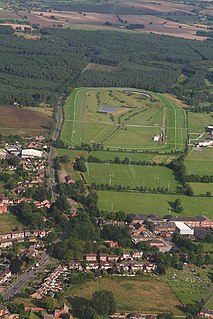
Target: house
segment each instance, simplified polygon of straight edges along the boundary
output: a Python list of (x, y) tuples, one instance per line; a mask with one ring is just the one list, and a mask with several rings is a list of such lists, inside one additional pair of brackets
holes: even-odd
[(0, 248), (4, 248), (8, 247), (13, 246), (13, 245), (16, 241), (16, 239), (3, 239), (1, 240), (0, 241)]
[(199, 316), (211, 319), (213, 318), (213, 310), (204, 309), (200, 311)]
[(110, 241), (105, 241), (105, 242), (110, 248), (119, 247), (119, 243), (118, 242)]
[(110, 262), (100, 262), (99, 267), (100, 265), (100, 269), (105, 270), (107, 270), (113, 268), (113, 264)]
[(160, 134), (156, 134), (155, 136), (154, 134), (153, 141), (159, 142), (161, 137)]
[(208, 236), (213, 236), (213, 231), (212, 229), (204, 228), (198, 227), (200, 228), (194, 228), (194, 233), (195, 237), (199, 240), (203, 240)]
[(75, 182), (73, 178), (69, 175), (65, 176), (65, 181), (69, 184), (74, 184)]
[(112, 262), (117, 262), (119, 260), (120, 256), (116, 255), (108, 255), (107, 257), (107, 261)]
[(97, 259), (97, 258), (96, 254), (86, 254), (85, 256), (85, 260), (88, 261), (96, 261)]
[(132, 259), (131, 253), (129, 252), (123, 252), (123, 259)]
[(3, 317), (4, 319), (4, 317), (7, 313), (7, 307), (3, 305), (0, 305), (0, 317)]
[(210, 228), (213, 227), (213, 221), (208, 218), (204, 215), (200, 215), (196, 216), (196, 218), (199, 222), (200, 223), (200, 227), (206, 228)]
[(87, 269), (85, 270), (95, 270), (99, 269), (99, 264), (96, 262), (91, 262), (87, 264), (85, 268)]
[(107, 255), (105, 254), (100, 253), (99, 256), (99, 261), (102, 262), (102, 261), (105, 262), (107, 261)]
[(13, 238), (12, 237), (11, 233), (0, 233), (0, 240), (9, 239)]
[(143, 252), (141, 251), (136, 251), (132, 253), (132, 257), (135, 259), (139, 259), (143, 257)]
[(1, 203), (0, 204), (0, 214), (6, 214), (8, 210), (7, 206), (5, 204)]
[(14, 231), (10, 234), (13, 235), (10, 237), (15, 238), (24, 238), (25, 236), (25, 232), (23, 231)]

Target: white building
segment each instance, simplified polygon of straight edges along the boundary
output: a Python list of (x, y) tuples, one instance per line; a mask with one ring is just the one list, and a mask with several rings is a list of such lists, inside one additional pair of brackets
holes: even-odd
[(194, 235), (194, 229), (193, 229), (187, 225), (183, 222), (175, 222), (176, 228), (177, 231), (182, 235)]
[(24, 149), (23, 148), (21, 157), (24, 158), (32, 158), (41, 157), (45, 156), (45, 152), (34, 149)]

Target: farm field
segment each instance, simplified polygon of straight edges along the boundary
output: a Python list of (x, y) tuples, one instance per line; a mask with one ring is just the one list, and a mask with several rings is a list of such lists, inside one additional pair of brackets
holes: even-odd
[(184, 266), (184, 269), (180, 271), (173, 269), (168, 270), (166, 275), (168, 284), (171, 288), (180, 301), (184, 304), (193, 303), (196, 301), (200, 301), (203, 296), (204, 292), (208, 294), (208, 288), (212, 286), (209, 276), (210, 268), (202, 269), (197, 267), (193, 265)]
[(146, 313), (150, 313), (171, 312), (175, 314), (181, 314), (177, 307), (182, 305), (181, 304), (165, 280), (161, 278), (143, 276), (145, 277), (134, 277), (130, 278), (120, 277), (112, 277), (96, 279), (95, 281), (72, 286), (65, 294), (65, 297), (70, 304), (74, 303), (75, 299), (79, 297), (89, 299), (91, 298), (93, 293), (97, 290), (102, 289), (113, 291), (114, 296), (117, 304), (117, 311), (127, 312), (142, 311)]
[(50, 117), (39, 112), (31, 110), (28, 110), (13, 106), (0, 106), (0, 134), (11, 134), (26, 135), (30, 135), (47, 134), (47, 128), (49, 124)]
[(0, 232), (8, 232), (15, 229), (17, 227), (21, 229), (23, 229), (23, 225), (20, 223), (18, 221), (15, 216), (10, 214), (5, 214), (7, 215), (1, 215), (0, 218)]
[(210, 192), (213, 196), (213, 184), (211, 183), (190, 183), (190, 187), (191, 186), (193, 190), (195, 195), (200, 195), (204, 194), (205, 196), (206, 192)]
[(91, 185), (92, 183), (101, 184), (117, 185), (128, 186), (132, 189), (136, 187), (136, 186), (140, 187), (141, 186), (154, 189), (155, 188), (167, 188), (171, 191), (175, 191), (178, 184), (173, 174), (173, 171), (168, 168), (159, 166), (144, 166), (134, 165), (116, 164), (94, 163), (86, 163), (87, 171), (84, 175), (88, 183)]
[(163, 216), (168, 214), (177, 215), (177, 213), (171, 211), (171, 206), (177, 198), (181, 199), (184, 211), (180, 215), (189, 216), (195, 216), (203, 213), (210, 218), (213, 218), (213, 198), (201, 197), (193, 197), (181, 195), (150, 194), (139, 193), (129, 192), (118, 192), (102, 191), (98, 191), (99, 200), (98, 201), (98, 205), (101, 210), (111, 211), (112, 210), (117, 211), (122, 210), (128, 213), (136, 213), (151, 214), (149, 213), (157, 214)]
[(202, 148), (202, 151), (198, 152), (194, 151), (190, 151), (185, 160), (185, 164), (187, 172), (188, 175), (193, 174), (202, 176), (205, 175), (213, 175), (213, 164), (212, 166), (213, 160), (213, 148)]
[[(164, 95), (145, 92), (141, 97), (135, 89), (136, 94), (130, 94), (127, 90), (107, 88), (109, 89), (89, 88), (91, 89), (76, 89), (68, 98), (64, 108), (65, 114), (65, 120), (61, 136), (62, 140), (69, 145), (78, 145), (82, 143), (102, 143), (106, 149), (117, 150), (121, 149), (126, 150), (157, 150), (161, 152), (175, 150), (182, 151), (185, 145), (186, 134), (185, 123), (185, 111), (178, 107), (174, 102)], [(161, 141), (155, 142), (152, 137), (156, 134), (162, 134), (162, 139), (167, 136), (166, 143)], [(109, 106), (110, 110), (105, 111)]]

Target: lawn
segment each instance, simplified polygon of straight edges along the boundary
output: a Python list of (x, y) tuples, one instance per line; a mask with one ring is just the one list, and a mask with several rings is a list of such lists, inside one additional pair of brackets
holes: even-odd
[(93, 293), (98, 290), (101, 289), (112, 291), (115, 297), (117, 305), (117, 311), (124, 312), (141, 312), (148, 313), (171, 312), (175, 314), (181, 314), (177, 307), (181, 305), (181, 304), (174, 294), (171, 289), (163, 278), (153, 277), (147, 277), (134, 277), (130, 278), (120, 277), (112, 277), (96, 279), (95, 281), (72, 286), (65, 294), (65, 298), (72, 304), (73, 300), (78, 297), (90, 299)]
[(87, 173), (84, 174), (86, 179), (89, 184), (95, 183), (100, 185), (101, 184), (117, 185), (128, 186), (133, 190), (136, 186), (140, 187), (141, 186), (154, 189), (155, 188), (167, 188), (171, 191), (175, 191), (179, 183), (176, 181), (172, 170), (168, 168), (160, 166), (148, 166), (131, 165), (119, 164), (97, 163), (86, 163), (87, 167)]
[(197, 267), (193, 265), (186, 265), (182, 271), (174, 270), (176, 269), (171, 269), (167, 271), (167, 281), (170, 286), (178, 298), (183, 304), (192, 303), (196, 301), (200, 301), (204, 294), (208, 294), (208, 289), (212, 286), (211, 281), (209, 278), (209, 274), (210, 268), (202, 269)]
[(23, 229), (23, 225), (22, 224), (18, 222), (17, 218), (14, 215), (8, 214), (4, 215), (1, 215), (0, 218), (0, 232), (8, 232), (15, 229), (17, 226), (18, 228), (19, 229)]
[(189, 216), (195, 216), (200, 214), (205, 213), (208, 217), (213, 218), (213, 198), (201, 197), (192, 197), (180, 195), (150, 194), (139, 193), (129, 192), (120, 192), (98, 191), (99, 200), (98, 201), (98, 205), (101, 210), (105, 210), (110, 211), (112, 210), (117, 211), (122, 210), (128, 213), (136, 213), (140, 214), (149, 213), (157, 214), (163, 216), (169, 214), (177, 215), (177, 213), (172, 213), (170, 204), (174, 202), (176, 198), (180, 198), (182, 201), (182, 205), (184, 209), (183, 213), (180, 215)]
[(211, 114), (202, 113), (198, 113), (190, 112), (188, 114), (188, 119), (189, 133), (196, 133), (205, 132), (205, 127), (208, 125), (212, 125), (213, 121), (212, 116)]
[(205, 175), (213, 175), (213, 164), (212, 166), (213, 160), (213, 148), (202, 148), (202, 151), (198, 152), (194, 151), (189, 152), (189, 153), (186, 158), (185, 163), (187, 171), (187, 174), (193, 174), (202, 176)]
[[(151, 97), (143, 97), (137, 94), (128, 94), (125, 89), (111, 88), (82, 88), (80, 89), (75, 89), (68, 98), (64, 107), (65, 119), (61, 135), (62, 140), (69, 145), (80, 145), (82, 142), (90, 144), (94, 142), (103, 144), (106, 149), (117, 150), (121, 149), (134, 150), (158, 150), (162, 152), (174, 150), (184, 150), (186, 135), (185, 111), (177, 106), (173, 100), (166, 96), (159, 94), (147, 92)], [(165, 124), (166, 143), (152, 141), (154, 134), (160, 134), (164, 132)], [(101, 107), (110, 106), (116, 108), (112, 114), (104, 114), (99, 112)]]

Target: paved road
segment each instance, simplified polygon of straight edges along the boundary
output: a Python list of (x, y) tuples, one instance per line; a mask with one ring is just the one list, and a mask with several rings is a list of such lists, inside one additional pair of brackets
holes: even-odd
[[(4, 300), (8, 300), (10, 298), (14, 295), (20, 293), (23, 288), (27, 286), (28, 282), (32, 279), (37, 272), (41, 271), (41, 267), (42, 268), (52, 263), (52, 262), (49, 256), (45, 251), (41, 256), (36, 262), (33, 266), (32, 266), (19, 277), (11, 286), (2, 293)], [(38, 265), (36, 268), (36, 264)]]
[(49, 161), (49, 177), (51, 185), (52, 197), (54, 201), (56, 200), (57, 196), (57, 195), (55, 192), (56, 181), (55, 180), (55, 170), (54, 163), (56, 147), (55, 148), (57, 138), (59, 137), (61, 130), (63, 122), (63, 110), (62, 105), (64, 96), (62, 95), (58, 100), (57, 104), (56, 119), (56, 125), (55, 130), (52, 137), (52, 142), (50, 146)]

